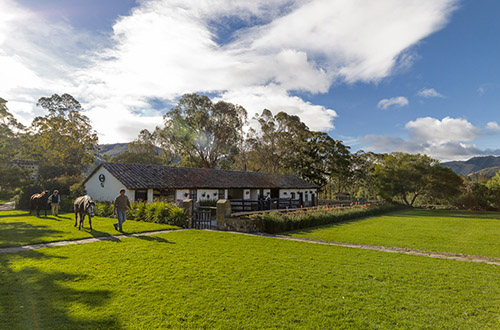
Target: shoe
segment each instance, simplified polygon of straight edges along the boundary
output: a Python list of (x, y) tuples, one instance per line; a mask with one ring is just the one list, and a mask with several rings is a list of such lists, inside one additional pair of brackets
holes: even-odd
[(117, 224), (113, 224), (113, 225), (116, 231), (117, 230), (118, 232)]

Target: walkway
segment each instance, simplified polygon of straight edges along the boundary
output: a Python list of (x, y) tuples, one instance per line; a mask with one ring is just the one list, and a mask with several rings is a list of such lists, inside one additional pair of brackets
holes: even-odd
[(15, 209), (15, 202), (6, 202), (8, 203), (0, 204), (0, 211), (4, 211), (13, 210)]
[(177, 231), (181, 231), (185, 229), (181, 229), (179, 230), (168, 230), (149, 232), (138, 233), (125, 235), (109, 236), (90, 238), (78, 240), (52, 242), (21, 246), (12, 247), (0, 248), (0, 253), (11, 253), (29, 250), (61, 246), (80, 244), (92, 243), (100, 241), (116, 241), (124, 238), (135, 237), (149, 236), (166, 233)]
[[(385, 252), (390, 253), (397, 253), (443, 259), (453, 260), (466, 262), (483, 263), (500, 266), (500, 258), (488, 257), (454, 253), (422, 250), (397, 247), (391, 247), (371, 245), (339, 242), (327, 241), (316, 239), (302, 238), (279, 235), (275, 235), (262, 233), (246, 233), (226, 231), (219, 232), (262, 237), (266, 237), (283, 240), (294, 241), (305, 243), (345, 247)], [(186, 229), (178, 230), (167, 230), (150, 232), (138, 233), (126, 235), (97, 237), (71, 241), (61, 241), (14, 247), (0, 248), (0, 253), (11, 253), (36, 249), (70, 245), (91, 243), (101, 241), (115, 241), (125, 238), (134, 237), (149, 236), (166, 233), (181, 231)], [(206, 229), (208, 231), (216, 231), (218, 230)]]

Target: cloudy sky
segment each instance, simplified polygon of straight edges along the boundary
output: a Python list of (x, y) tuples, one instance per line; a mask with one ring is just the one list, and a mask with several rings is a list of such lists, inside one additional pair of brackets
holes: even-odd
[(251, 117), (266, 108), (298, 115), (311, 129), (326, 131), (334, 138), (342, 140), (355, 151), (360, 149), (381, 152), (401, 151), (413, 153), (424, 153), (442, 160), (465, 159), (479, 155), (500, 155), (500, 62), (500, 2), (496, 0), (255, 0), (0, 0), (0, 97), (8, 100), (8, 108), (25, 124), (45, 112), (34, 106), (40, 97), (69, 92), (80, 101), (98, 133), (101, 143), (127, 142), (135, 139), (140, 130), (162, 124), (162, 116), (184, 93), (197, 92), (244, 106)]

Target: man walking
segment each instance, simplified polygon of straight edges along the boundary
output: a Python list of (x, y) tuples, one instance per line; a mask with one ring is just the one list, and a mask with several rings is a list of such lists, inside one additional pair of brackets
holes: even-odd
[(123, 233), (122, 226), (123, 222), (127, 221), (126, 220), (126, 212), (127, 208), (131, 210), (131, 207), (130, 202), (128, 198), (125, 194), (125, 190), (123, 187), (120, 191), (120, 193), (116, 198), (114, 204), (114, 210), (113, 212), (114, 216), (117, 216), (117, 223), (114, 223), (115, 230), (119, 230), (118, 231)]
[(52, 215), (57, 216), (58, 216), (60, 199), (60, 195), (58, 195), (58, 190), (54, 190), (52, 196), (51, 194), (48, 198), (48, 203), (52, 204), (51, 205), (51, 209)]

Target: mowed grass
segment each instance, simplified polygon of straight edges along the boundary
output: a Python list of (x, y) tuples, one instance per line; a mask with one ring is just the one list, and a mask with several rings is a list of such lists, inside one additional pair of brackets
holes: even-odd
[(188, 230), (173, 232), (152, 237), (131, 238), (0, 255), (0, 323), (3, 329), (314, 329), (497, 329), (500, 324), (500, 267), (488, 265), (305, 243), (227, 233)]
[(330, 241), (402, 247), (416, 249), (477, 255), (491, 257), (500, 257), (500, 212), (451, 211), (441, 210), (424, 210), (415, 209), (389, 213), (384, 215), (364, 218), (325, 226), (284, 233), (292, 236), (318, 239)]
[[(74, 227), (75, 221), (74, 214), (70, 213), (65, 214), (61, 214), (57, 217), (51, 215), (38, 217), (31, 215), (25, 211), (0, 211), (0, 247), (7, 247), (66, 240), (73, 240), (94, 237), (99, 237), (115, 235), (122, 235), (112, 227), (116, 219), (97, 217), (92, 217), (92, 223), (93, 231), (90, 232), (88, 217), (85, 218), (84, 227), (81, 231)], [(141, 222), (127, 220), (123, 225), (123, 229), (125, 233), (134, 233), (159, 230), (178, 229), (177, 227), (161, 224)]]

